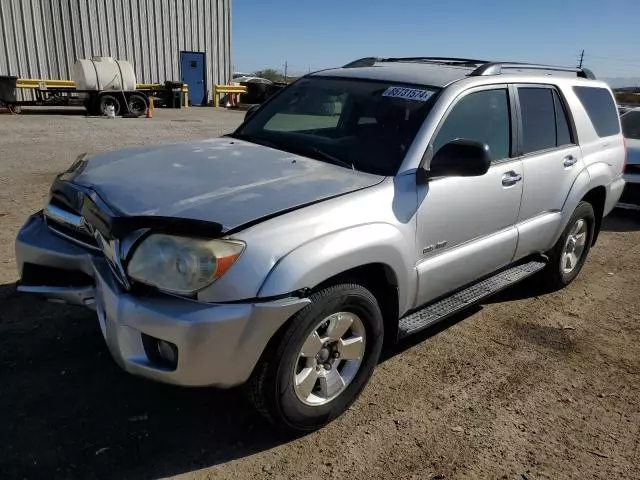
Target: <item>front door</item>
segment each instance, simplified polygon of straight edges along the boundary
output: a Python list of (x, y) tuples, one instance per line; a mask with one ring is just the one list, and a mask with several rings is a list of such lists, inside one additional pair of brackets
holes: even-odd
[(424, 304), (496, 270), (512, 261), (517, 246), (518, 234), (516, 227), (522, 192), (522, 166), (512, 147), (512, 112), (509, 88), (505, 85), (469, 89), (455, 100), (438, 129), (431, 143), (434, 152), (450, 141), (461, 138), (479, 141), (488, 144), (493, 161), (486, 175), (475, 177), (443, 177), (430, 179), (427, 184), (418, 187), (418, 197), (417, 254), (418, 288), (416, 307)]
[(206, 105), (207, 95), (205, 84), (205, 54), (200, 52), (180, 52), (181, 60), (181, 82), (188, 84), (189, 94), (189, 98), (192, 105)]

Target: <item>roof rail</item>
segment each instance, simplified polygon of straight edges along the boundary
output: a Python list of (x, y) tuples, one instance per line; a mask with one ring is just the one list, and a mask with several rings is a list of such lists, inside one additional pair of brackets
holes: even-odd
[(394, 58), (365, 57), (351, 62), (343, 66), (343, 68), (352, 68), (372, 66), (378, 62), (406, 62), (429, 63), (453, 66), (477, 66), (487, 63), (487, 61), (483, 60), (449, 57), (402, 57)]
[(375, 57), (365, 57), (353, 61), (342, 66), (342, 68), (353, 68), (373, 66), (377, 62), (382, 59)]
[(447, 65), (479, 65), (487, 63), (487, 61), (483, 60), (452, 57), (402, 57), (398, 58), (392, 58), (380, 59), (384, 62), (416, 62), (433, 63)]
[(575, 73), (578, 77), (590, 79), (597, 79), (591, 70), (584, 68), (565, 67), (548, 65), (519, 63), (515, 62), (491, 62), (489, 63), (485, 63), (474, 70), (469, 76), (478, 76), (497, 75), (501, 74), (504, 69), (515, 69), (540, 70), (564, 72)]
[(592, 71), (586, 68), (577, 68), (538, 64), (530, 64), (514, 62), (491, 62), (483, 60), (449, 57), (402, 57), (394, 58), (365, 57), (351, 62), (343, 66), (343, 68), (352, 68), (373, 66), (376, 62), (410, 62), (427, 63), (451, 66), (472, 66), (477, 67), (468, 75), (475, 76), (500, 75), (505, 69), (520, 69), (564, 72), (575, 73), (578, 77), (590, 79), (597, 79)]

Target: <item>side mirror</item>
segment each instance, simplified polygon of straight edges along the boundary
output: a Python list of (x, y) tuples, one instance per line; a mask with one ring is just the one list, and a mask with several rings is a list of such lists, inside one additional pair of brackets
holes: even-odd
[(249, 107), (245, 114), (244, 121), (247, 121), (255, 112), (259, 107), (259, 105), (251, 105), (253, 106)]
[(450, 176), (457, 176), (468, 177), (484, 175), (489, 169), (491, 162), (491, 157), (488, 145), (476, 141), (464, 139), (457, 139), (442, 146), (434, 155), (429, 166), (429, 177)]

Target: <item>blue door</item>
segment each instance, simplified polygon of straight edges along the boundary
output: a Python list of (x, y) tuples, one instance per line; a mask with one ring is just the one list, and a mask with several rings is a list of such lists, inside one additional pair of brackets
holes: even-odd
[(207, 96), (205, 82), (205, 55), (201, 52), (180, 52), (181, 60), (181, 82), (188, 84), (190, 102), (194, 105), (206, 105)]

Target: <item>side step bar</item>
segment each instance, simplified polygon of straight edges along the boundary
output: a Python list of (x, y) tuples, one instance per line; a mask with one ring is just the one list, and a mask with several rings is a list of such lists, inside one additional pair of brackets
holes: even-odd
[(511, 267), (440, 300), (402, 318), (399, 323), (398, 337), (403, 338), (420, 331), (508, 287), (532, 275), (541, 270), (546, 266), (545, 262), (537, 260)]

